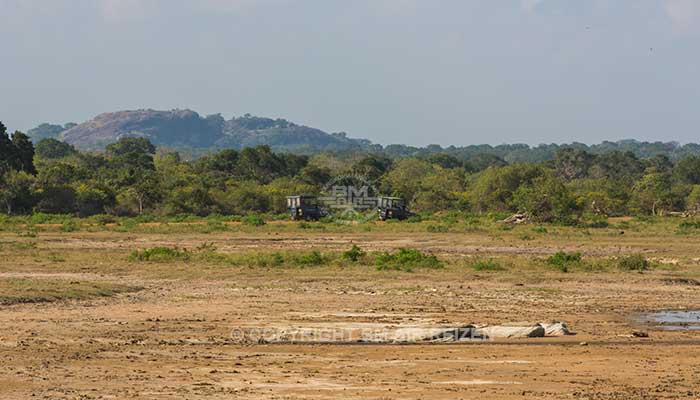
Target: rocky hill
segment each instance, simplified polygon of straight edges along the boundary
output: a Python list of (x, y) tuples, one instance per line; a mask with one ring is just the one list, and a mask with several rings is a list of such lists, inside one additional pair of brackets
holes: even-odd
[(371, 145), (370, 141), (359, 139), (350, 139), (343, 133), (330, 134), (318, 129), (295, 124), (286, 120), (257, 117), (247, 114), (241, 117), (226, 120), (219, 114), (202, 117), (196, 112), (189, 110), (160, 111), (148, 109), (103, 113), (89, 121), (79, 124), (56, 125), (42, 124), (28, 133), (36, 140), (45, 137), (53, 137), (83, 149), (102, 149), (108, 144), (125, 137), (146, 137), (155, 145), (179, 148), (240, 148), (259, 145), (268, 145), (277, 151), (314, 152), (327, 150), (336, 151), (365, 148)]

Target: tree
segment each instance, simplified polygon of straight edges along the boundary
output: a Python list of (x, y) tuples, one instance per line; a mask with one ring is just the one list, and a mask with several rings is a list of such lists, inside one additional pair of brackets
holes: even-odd
[(568, 182), (572, 180), (586, 177), (594, 159), (594, 156), (585, 151), (572, 148), (563, 148), (556, 152), (556, 157), (554, 163), (557, 176)]
[(688, 196), (687, 196), (685, 209), (691, 213), (696, 214), (700, 212), (700, 185), (694, 185)]
[(139, 156), (152, 156), (156, 151), (155, 146), (146, 138), (128, 137), (127, 138), (123, 138), (116, 142), (108, 145), (106, 149), (107, 156), (112, 158), (124, 156), (138, 155)]
[(8, 215), (18, 211), (30, 211), (33, 205), (33, 196), (32, 187), (35, 181), (33, 176), (23, 171), (17, 171), (12, 169), (0, 175), (0, 203)]
[(125, 190), (124, 195), (127, 199), (131, 199), (136, 204), (137, 214), (142, 215), (146, 207), (151, 207), (157, 203), (162, 197), (162, 189), (156, 172), (152, 171), (145, 171), (139, 178), (139, 180)]
[(31, 174), (36, 174), (36, 170), (33, 163), (34, 153), (34, 147), (28, 135), (21, 132), (17, 131), (12, 136), (12, 141), (14, 156), (14, 168), (18, 170), (27, 172)]
[(69, 129), (69, 126), (72, 127), (73, 125), (68, 125), (64, 126), (44, 123), (28, 131), (28, 135), (36, 142), (48, 138), (57, 138), (64, 130)]
[(82, 183), (75, 188), (75, 205), (78, 216), (83, 217), (104, 213), (107, 206), (110, 206), (113, 202), (113, 198), (108, 191), (98, 187), (94, 184)]
[(647, 213), (654, 215), (659, 214), (662, 210), (670, 208), (673, 201), (671, 180), (669, 174), (657, 173), (651, 173), (645, 175), (638, 181), (634, 184), (633, 188), (632, 197), (630, 201), (632, 209), (638, 212)]
[(7, 134), (6, 126), (0, 121), (0, 173), (6, 171), (10, 169), (14, 169), (14, 147), (12, 142)]
[(269, 146), (259, 146), (252, 148), (246, 148), (240, 152), (237, 169), (240, 180), (253, 180), (259, 183), (265, 184), (270, 182), (279, 176), (284, 176), (285, 163), (275, 154), (271, 150)]
[(673, 172), (675, 177), (679, 180), (684, 183), (695, 185), (700, 184), (700, 157), (696, 156), (690, 156), (682, 159), (677, 162), (674, 168)]
[(303, 168), (300, 172), (299, 177), (302, 182), (319, 187), (322, 187), (328, 183), (332, 179), (332, 175), (331, 170), (325, 167), (320, 167), (316, 165), (310, 164)]
[(40, 158), (49, 159), (59, 159), (77, 154), (77, 150), (70, 144), (51, 138), (40, 139), (36, 145), (36, 153)]
[(458, 199), (464, 189), (464, 184), (463, 179), (459, 171), (435, 166), (434, 171), (423, 178), (420, 189), (413, 200), (413, 205), (417, 211), (437, 212), (456, 208), (458, 204)]
[(475, 179), (470, 187), (469, 199), (475, 212), (480, 213), (488, 211), (514, 211), (511, 201), (514, 193), (521, 185), (529, 184), (536, 178), (544, 175), (544, 169), (538, 165), (528, 164), (512, 164), (504, 167), (490, 167), (480, 173)]
[(564, 184), (551, 174), (547, 174), (536, 178), (530, 183), (525, 183), (518, 187), (513, 195), (512, 204), (516, 207), (518, 211), (528, 213), (533, 219), (543, 222), (558, 222), (569, 223), (576, 219), (579, 209), (573, 196), (564, 185)]
[(426, 161), (413, 158), (406, 158), (396, 162), (391, 169), (382, 177), (382, 186), (385, 192), (397, 196), (402, 197), (408, 201), (411, 201), (419, 191), (423, 180), (434, 171), (434, 167)]
[(353, 165), (351, 169), (353, 175), (361, 176), (370, 181), (375, 181), (389, 169), (392, 164), (392, 160), (384, 156), (368, 155)]
[(462, 167), (463, 163), (457, 158), (451, 155), (444, 153), (440, 153), (429, 156), (426, 160), (432, 164), (435, 164), (443, 168), (448, 169), (452, 169)]

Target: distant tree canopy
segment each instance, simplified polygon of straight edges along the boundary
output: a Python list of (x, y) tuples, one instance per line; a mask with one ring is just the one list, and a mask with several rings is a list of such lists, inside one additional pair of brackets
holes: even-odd
[[(285, 211), (285, 196), (293, 194), (319, 194), (326, 185), (337, 177), (362, 176), (381, 194), (404, 197), (414, 211), (427, 213), (447, 211), (478, 213), (528, 212), (535, 220), (545, 222), (574, 223), (583, 215), (660, 214), (671, 211), (700, 212), (700, 156), (693, 154), (679, 156), (679, 149), (697, 151), (693, 146), (639, 145), (635, 142), (604, 143), (600, 145), (542, 146), (534, 149), (524, 145), (474, 146), (459, 148), (388, 146), (379, 151), (326, 152), (309, 156), (277, 152), (265, 145), (211, 152), (193, 160), (183, 160), (179, 153), (156, 147), (144, 137), (126, 137), (108, 145), (103, 152), (82, 152), (56, 138), (46, 137), (33, 144), (28, 136), (18, 131), (10, 135), (0, 122), (0, 210), (8, 214), (40, 212), (73, 214), (83, 216), (98, 214), (135, 215), (147, 213), (170, 214), (189, 213), (199, 215), (212, 214), (281, 213)], [(293, 125), (286, 121), (245, 116), (234, 120), (252, 130)]]

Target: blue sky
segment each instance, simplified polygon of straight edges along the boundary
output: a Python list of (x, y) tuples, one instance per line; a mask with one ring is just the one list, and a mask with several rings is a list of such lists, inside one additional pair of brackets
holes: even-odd
[(245, 113), (284, 118), (331, 132), (342, 131), (380, 143), (436, 144), (592, 142), (623, 139), (699, 141), (700, 113), (700, 0), (189, 0), (0, 0), (0, 118), (9, 128), (26, 130), (42, 122), (82, 122), (102, 112), (141, 108), (191, 108), (203, 114), (220, 113), (227, 118)]

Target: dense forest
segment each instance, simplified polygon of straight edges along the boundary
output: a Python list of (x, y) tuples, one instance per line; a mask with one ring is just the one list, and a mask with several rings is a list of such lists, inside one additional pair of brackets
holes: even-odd
[(316, 193), (335, 176), (346, 174), (360, 175), (369, 178), (382, 194), (400, 196), (409, 200), (413, 211), (425, 213), (452, 211), (475, 213), (504, 212), (528, 212), (536, 221), (574, 223), (584, 215), (664, 214), (670, 212), (694, 212), (700, 209), (700, 156), (659, 154), (641, 157), (630, 151), (593, 151), (575, 146), (559, 146), (550, 160), (533, 162), (511, 162), (488, 150), (467, 155), (444, 149), (398, 155), (389, 148), (374, 152), (360, 151), (306, 155), (273, 152), (268, 146), (221, 150), (192, 160), (183, 160), (178, 153), (158, 149), (145, 138), (127, 137), (106, 146), (104, 151), (85, 152), (51, 137), (32, 142), (28, 136), (18, 131), (10, 135), (0, 122), (0, 205), (6, 214), (55, 213), (88, 216), (97, 214), (130, 215), (150, 214), (241, 215), (253, 213), (281, 213), (285, 211), (285, 196), (298, 193)]

